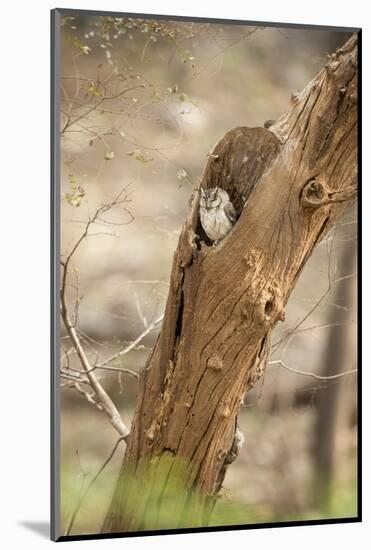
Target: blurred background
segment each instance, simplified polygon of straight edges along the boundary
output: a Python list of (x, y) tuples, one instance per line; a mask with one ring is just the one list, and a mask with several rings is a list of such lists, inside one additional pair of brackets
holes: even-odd
[[(209, 153), (225, 132), (237, 126), (263, 126), (266, 120), (278, 118), (287, 107), (292, 93), (301, 90), (326, 62), (329, 55), (349, 37), (348, 33), (338, 32), (101, 17), (64, 17), (62, 21), (61, 68), (61, 254), (65, 260), (99, 206), (106, 205), (71, 260), (67, 291), (68, 305), (91, 363), (101, 361), (130, 344), (160, 318), (165, 308), (172, 259), (191, 193), (198, 184)], [(247, 395), (238, 420), (246, 441), (236, 462), (229, 468), (220, 500), (212, 520), (215, 525), (356, 516), (357, 512), (356, 429), (356, 247), (357, 224), (355, 207), (351, 208), (317, 247), (300, 278), (286, 309), (286, 321), (274, 330), (272, 355), (263, 380)], [(110, 453), (118, 437), (106, 416), (92, 405), (68, 380), (61, 380), (61, 498), (62, 530), (66, 526), (80, 493)], [(122, 445), (91, 490), (76, 519), (72, 533), (98, 532), (112, 493), (124, 450)], [(98, 378), (113, 400), (126, 423), (130, 425), (137, 392), (137, 380), (133, 376), (101, 370)], [(160, 330), (159, 322), (132, 350), (116, 360), (114, 365), (140, 372)], [(62, 328), (61, 359), (63, 369), (80, 368), (70, 342)]]

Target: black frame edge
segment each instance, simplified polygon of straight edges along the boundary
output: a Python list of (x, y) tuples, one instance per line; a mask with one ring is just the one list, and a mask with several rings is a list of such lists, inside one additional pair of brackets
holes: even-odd
[(50, 197), (50, 213), (51, 221), (50, 246), (51, 268), (50, 291), (51, 313), (50, 328), (51, 334), (50, 357), (50, 375), (51, 379), (50, 398), (51, 417), (50, 444), (51, 465), (50, 470), (51, 485), (50, 492), (51, 507), (50, 512), (50, 538), (54, 541), (59, 540), (60, 534), (60, 413), (59, 374), (59, 353), (60, 323), (58, 309), (59, 275), (60, 223), (59, 224), (60, 184), (59, 123), (59, 74), (60, 66), (59, 62), (60, 44), (60, 10), (55, 9), (50, 12), (51, 17), (50, 22), (51, 27), (50, 72), (51, 79), (50, 94), (50, 108), (51, 112), (50, 125), (50, 144), (51, 166)]
[(62, 16), (72, 14), (83, 16), (98, 16), (102, 15), (116, 17), (127, 17), (176, 21), (187, 21), (191, 22), (239, 25), (251, 25), (284, 28), (304, 29), (319, 30), (323, 31), (328, 30), (343, 32), (357, 32), (362, 29), (359, 27), (344, 27), (325, 25), (307, 24), (276, 22), (258, 21), (235, 19), (229, 19), (191, 16), (154, 14), (146, 13), (124, 12), (120, 12), (105, 10), (92, 10), (68, 8), (56, 8), (55, 10)]
[(303, 526), (331, 525), (338, 524), (358, 523), (362, 521), (357, 517), (352, 518), (340, 518), (313, 520), (292, 521), (272, 523), (266, 523), (246, 525), (233, 525), (206, 527), (162, 530), (155, 530), (128, 532), (107, 533), (61, 536), (57, 539), (57, 542), (65, 542), (83, 540), (96, 540), (122, 538), (144, 537), (164, 535), (169, 535), (202, 533), (228, 531), (243, 531), (259, 529), (276, 528), (283, 528)]
[(362, 28), (357, 33), (357, 51), (358, 73), (358, 83), (357, 92), (358, 96), (357, 111), (357, 166), (358, 170), (357, 179), (358, 194), (357, 211), (357, 297), (356, 301), (357, 305), (357, 410), (357, 510), (359, 521), (362, 521), (362, 513), (363, 509), (362, 496), (362, 435), (362, 359), (362, 135), (363, 131), (362, 120)]

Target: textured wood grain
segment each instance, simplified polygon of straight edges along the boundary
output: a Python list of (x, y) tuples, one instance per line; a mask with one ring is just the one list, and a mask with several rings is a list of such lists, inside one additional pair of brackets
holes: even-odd
[[(172, 512), (180, 525), (202, 525), (206, 520), (197, 506), (206, 502), (220, 487), (220, 480), (232, 442), (241, 399), (261, 374), (260, 356), (264, 353), (268, 335), (279, 319), (284, 319), (284, 308), (301, 271), (317, 243), (341, 214), (349, 201), (353, 199), (357, 176), (357, 69), (356, 36), (353, 36), (331, 59), (301, 93), (293, 96), (287, 112), (270, 128), (237, 128), (227, 133), (210, 155), (202, 179), (203, 187), (220, 186), (228, 191), (239, 215), (237, 225), (218, 246), (213, 248), (203, 241), (198, 218), (198, 193), (194, 197), (174, 257), (169, 295), (161, 334), (141, 378), (139, 395), (128, 445), (119, 479), (103, 531), (139, 530), (150, 502), (155, 498), (159, 480), (162, 488), (158, 506), (165, 502), (174, 481), (178, 482), (179, 496)], [(141, 490), (128, 496), (125, 478), (128, 471), (141, 482)], [(197, 490), (197, 497), (189, 491)]]

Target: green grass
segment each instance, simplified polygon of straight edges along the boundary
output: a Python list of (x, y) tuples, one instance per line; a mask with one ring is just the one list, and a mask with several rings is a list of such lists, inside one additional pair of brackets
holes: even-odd
[[(240, 525), (296, 521), (349, 517), (355, 517), (357, 513), (357, 506), (356, 483), (354, 479), (335, 486), (329, 505), (316, 508), (310, 507), (295, 515), (280, 515), (269, 502), (256, 506), (246, 504), (222, 497), (218, 499), (209, 522), (209, 526)], [(99, 532), (113, 492), (117, 477), (117, 468), (106, 470), (91, 488), (79, 512), (72, 530), (72, 534), (89, 534)], [(82, 488), (82, 484), (86, 485), (99, 467), (95, 462), (88, 466), (89, 475), (84, 476), (74, 467), (64, 464), (61, 473), (61, 521), (63, 532), (75, 506)], [(169, 489), (166, 505), (162, 506), (160, 517), (158, 510), (158, 493), (155, 484), (153, 505), (148, 508), (142, 524), (144, 530), (151, 529), (170, 529), (179, 527), (173, 520), (174, 511), (179, 504), (177, 488)], [(128, 487), (128, 491), (138, 489), (134, 487)], [(191, 527), (191, 524), (185, 524), (181, 527)]]

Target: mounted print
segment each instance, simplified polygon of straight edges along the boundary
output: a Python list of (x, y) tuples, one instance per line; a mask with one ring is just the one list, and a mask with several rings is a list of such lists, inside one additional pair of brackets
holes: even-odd
[(358, 241), (357, 175), (359, 170), (359, 62), (361, 33), (358, 29), (56, 9), (52, 16), (52, 539), (63, 540), (361, 521), (357, 402), (360, 372), (357, 354), (359, 300), (357, 291)]

